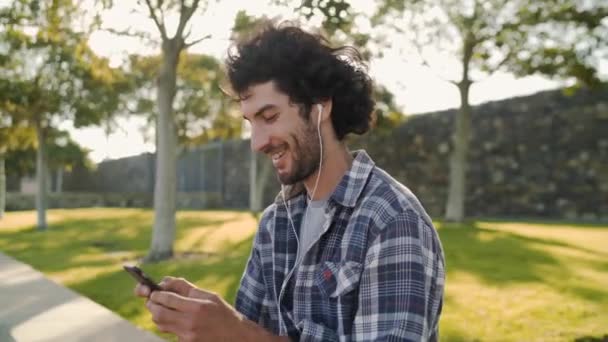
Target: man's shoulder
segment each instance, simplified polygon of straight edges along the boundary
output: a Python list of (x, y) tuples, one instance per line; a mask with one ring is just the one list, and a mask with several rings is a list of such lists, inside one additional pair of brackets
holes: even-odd
[(276, 203), (272, 203), (265, 208), (261, 214), (259, 223), (260, 227), (263, 227), (268, 225), (268, 223), (273, 221), (276, 215), (277, 210), (277, 205)]
[(274, 227), (274, 221), (276, 213), (276, 209), (277, 205), (273, 203), (265, 208), (259, 217), (259, 221), (257, 230), (255, 234), (255, 238), (254, 245), (260, 247), (258, 246), (265, 245), (271, 243), (271, 237), (273, 233)]
[(375, 166), (370, 174), (367, 186), (363, 192), (359, 203), (367, 210), (374, 212), (386, 222), (390, 221), (399, 215), (407, 211), (416, 214), (428, 225), (432, 227), (432, 221), (418, 198), (408, 187), (397, 180), (380, 167)]

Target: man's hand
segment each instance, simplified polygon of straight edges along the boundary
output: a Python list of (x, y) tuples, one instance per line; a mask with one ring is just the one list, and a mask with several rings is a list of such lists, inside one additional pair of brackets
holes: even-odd
[[(174, 292), (183, 296), (189, 297), (189, 291), (192, 289), (197, 289), (195, 285), (182, 278), (164, 277), (159, 285), (163, 290), (168, 291)], [(138, 283), (134, 290), (135, 295), (144, 298), (148, 298), (152, 292), (148, 286)]]
[(152, 315), (153, 320), (161, 332), (168, 332), (177, 335), (180, 341), (229, 341), (238, 340), (267, 341), (280, 338), (270, 335), (267, 331), (250, 321), (239, 313), (216, 294), (198, 288), (184, 279), (169, 277), (165, 277), (159, 285), (164, 291), (155, 291), (151, 293), (148, 287), (138, 284), (134, 291), (137, 296), (148, 298), (146, 306)]

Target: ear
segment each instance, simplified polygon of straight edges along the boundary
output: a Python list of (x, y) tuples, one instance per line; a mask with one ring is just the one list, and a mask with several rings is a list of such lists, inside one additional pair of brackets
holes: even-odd
[(319, 111), (321, 108), (321, 123), (323, 123), (329, 120), (330, 120), (332, 109), (332, 100), (330, 99), (328, 100), (322, 101), (314, 105), (313, 108), (314, 108), (313, 115), (315, 122), (318, 120), (319, 116)]

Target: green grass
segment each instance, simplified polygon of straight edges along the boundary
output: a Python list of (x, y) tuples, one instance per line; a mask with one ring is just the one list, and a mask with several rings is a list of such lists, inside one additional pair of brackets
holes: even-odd
[[(441, 325), (441, 339), (448, 341), (608, 341), (608, 225), (598, 225), (552, 222), (475, 221), (465, 225), (449, 226), (437, 223), (445, 252), (447, 265), (447, 285)], [(149, 245), (153, 214), (148, 210), (120, 209), (49, 210), (50, 229), (41, 233), (34, 231), (35, 212), (10, 212), (0, 223), (0, 250), (34, 267), (53, 279), (100, 303), (141, 327), (154, 331), (154, 326), (141, 301), (132, 295), (133, 281), (121, 269), (122, 264), (144, 256)], [(159, 279), (164, 275), (182, 276), (202, 287), (216, 292), (232, 303), (248, 255), (256, 225), (256, 219), (249, 213), (225, 211), (179, 212), (176, 252), (184, 257), (180, 259), (144, 266), (145, 271)]]
[[(157, 332), (141, 300), (133, 296), (134, 281), (122, 269), (122, 264), (136, 262), (145, 255), (150, 244), (153, 213), (149, 210), (125, 209), (84, 209), (80, 210), (49, 210), (49, 230), (41, 233), (34, 229), (35, 212), (23, 212), (9, 213), (0, 223), (0, 251), (28, 264), (41, 271), (54, 280), (90, 298), (145, 329)], [(216, 292), (232, 303), (251, 247), (251, 241), (257, 225), (255, 218), (247, 213), (224, 211), (209, 212), (178, 212), (176, 253), (183, 256), (178, 260), (145, 265), (143, 269), (154, 278), (159, 280), (166, 275), (182, 276), (202, 287)]]
[(475, 222), (466, 226), (446, 228), (439, 228), (448, 266), (446, 293), (446, 304), (441, 326), (443, 335), (447, 340), (460, 341), (486, 340), (491, 341), (541, 341), (608, 340), (608, 227), (597, 225), (554, 224), (515, 222)]

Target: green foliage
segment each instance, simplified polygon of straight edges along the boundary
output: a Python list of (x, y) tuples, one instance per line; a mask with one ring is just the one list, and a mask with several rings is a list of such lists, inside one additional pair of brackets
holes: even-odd
[[(177, 70), (176, 95), (174, 101), (174, 115), (179, 141), (181, 145), (201, 144), (216, 139), (227, 139), (241, 137), (241, 119), (237, 111), (236, 105), (222, 92), (221, 85), (223, 74), (220, 62), (212, 56), (182, 52)], [(161, 56), (144, 56), (132, 55), (129, 60), (129, 75), (134, 80), (135, 96), (135, 103), (132, 107), (132, 113), (145, 115), (150, 123), (155, 120), (156, 106), (154, 89), (156, 85), (154, 76), (161, 65)]]
[[(83, 14), (78, 2), (71, 0), (30, 1), (20, 0), (0, 7), (0, 37), (2, 58), (0, 58), (0, 90), (8, 90), (0, 93), (0, 114), (11, 125), (24, 123), (36, 131), (38, 145), (37, 150), (40, 163), (36, 164), (38, 188), (46, 190), (47, 155), (45, 145), (52, 128), (65, 120), (72, 120), (75, 127), (90, 125), (96, 125), (109, 118), (119, 107), (122, 90), (129, 84), (121, 78), (121, 73), (117, 70), (110, 68), (108, 61), (95, 55), (88, 45), (88, 27), (82, 26)], [(46, 227), (46, 200), (43, 190), (39, 190), (37, 205), (39, 212), (39, 228), (43, 231)], [(25, 167), (23, 163), (11, 161), (14, 165)], [(24, 153), (18, 153), (16, 157), (21, 157)]]
[(374, 130), (375, 134), (390, 134), (393, 130), (395, 128), (401, 124), (406, 120), (406, 116), (398, 109), (394, 99), (394, 94), (381, 85), (375, 85), (373, 95), (376, 102), (376, 118)]
[(234, 42), (244, 38), (249, 33), (253, 33), (257, 30), (258, 26), (263, 25), (263, 23), (269, 20), (268, 18), (264, 17), (259, 18), (252, 16), (248, 15), (244, 10), (240, 10), (235, 17), (235, 21), (232, 28), (231, 33), (231, 38)]
[[(334, 46), (349, 45), (353, 45), (358, 49), (364, 59), (368, 60), (373, 56), (380, 53), (376, 48), (375, 44), (371, 40), (370, 32), (364, 30), (358, 24), (358, 20), (363, 21), (368, 21), (369, 15), (354, 7), (346, 0), (302, 0), (298, 6), (292, 8), (299, 16), (300, 21), (305, 22), (311, 22), (315, 17), (320, 19), (322, 25), (317, 29), (327, 37)], [(292, 6), (291, 2), (283, 0), (274, 0), (274, 2), (285, 6)]]
[(322, 24), (323, 29), (331, 36), (335, 35), (338, 30), (347, 33), (351, 32), (353, 27), (354, 15), (352, 7), (346, 0), (326, 0), (322, 1), (316, 0), (303, 0), (298, 9), (307, 20), (310, 20), (316, 12), (322, 15), (323, 19)]
[(18, 121), (27, 121), (32, 126), (37, 125), (45, 128), (60, 120), (72, 119), (76, 127), (97, 124), (117, 110), (119, 103), (118, 98), (128, 84), (117, 69), (110, 68), (106, 59), (96, 56), (88, 46), (86, 32), (76, 30), (75, 24), (82, 14), (74, 2), (66, 0), (54, 0), (48, 2), (26, 1), (16, 2), (3, 12), (9, 16), (0, 33), (0, 40), (5, 41), (7, 50), (0, 71), (0, 88), (8, 90), (0, 95), (1, 111), (6, 113)]
[(372, 20), (375, 24), (404, 35), (422, 55), (429, 47), (444, 51), (480, 72), (489, 73), (502, 69), (520, 76), (538, 74), (560, 78), (573, 78), (586, 85), (594, 86), (599, 84), (598, 71), (600, 58), (605, 58), (608, 39), (608, 2), (590, 2), (584, 3), (573, 0), (543, 0), (531, 2), (522, 0), (499, 1), (495, 0), (456, 1), (450, 0), (433, 0), (407, 1), (383, 0)]
[[(60, 168), (70, 172), (74, 167), (79, 166), (87, 168), (92, 168), (92, 163), (88, 158), (89, 151), (83, 148), (70, 138), (68, 132), (51, 129), (47, 134), (45, 143), (48, 153), (48, 165), (49, 169), (54, 170)], [(11, 138), (15, 141), (15, 146), (7, 151), (6, 158), (7, 172), (19, 176), (25, 176), (33, 174), (35, 170), (36, 153), (37, 143), (34, 136), (33, 130), (29, 128), (23, 128), (21, 133), (12, 134)]]
[(0, 125), (0, 155), (10, 151), (21, 150), (31, 148), (35, 145), (35, 134), (34, 130), (29, 127), (22, 125), (16, 125), (6, 126)]

